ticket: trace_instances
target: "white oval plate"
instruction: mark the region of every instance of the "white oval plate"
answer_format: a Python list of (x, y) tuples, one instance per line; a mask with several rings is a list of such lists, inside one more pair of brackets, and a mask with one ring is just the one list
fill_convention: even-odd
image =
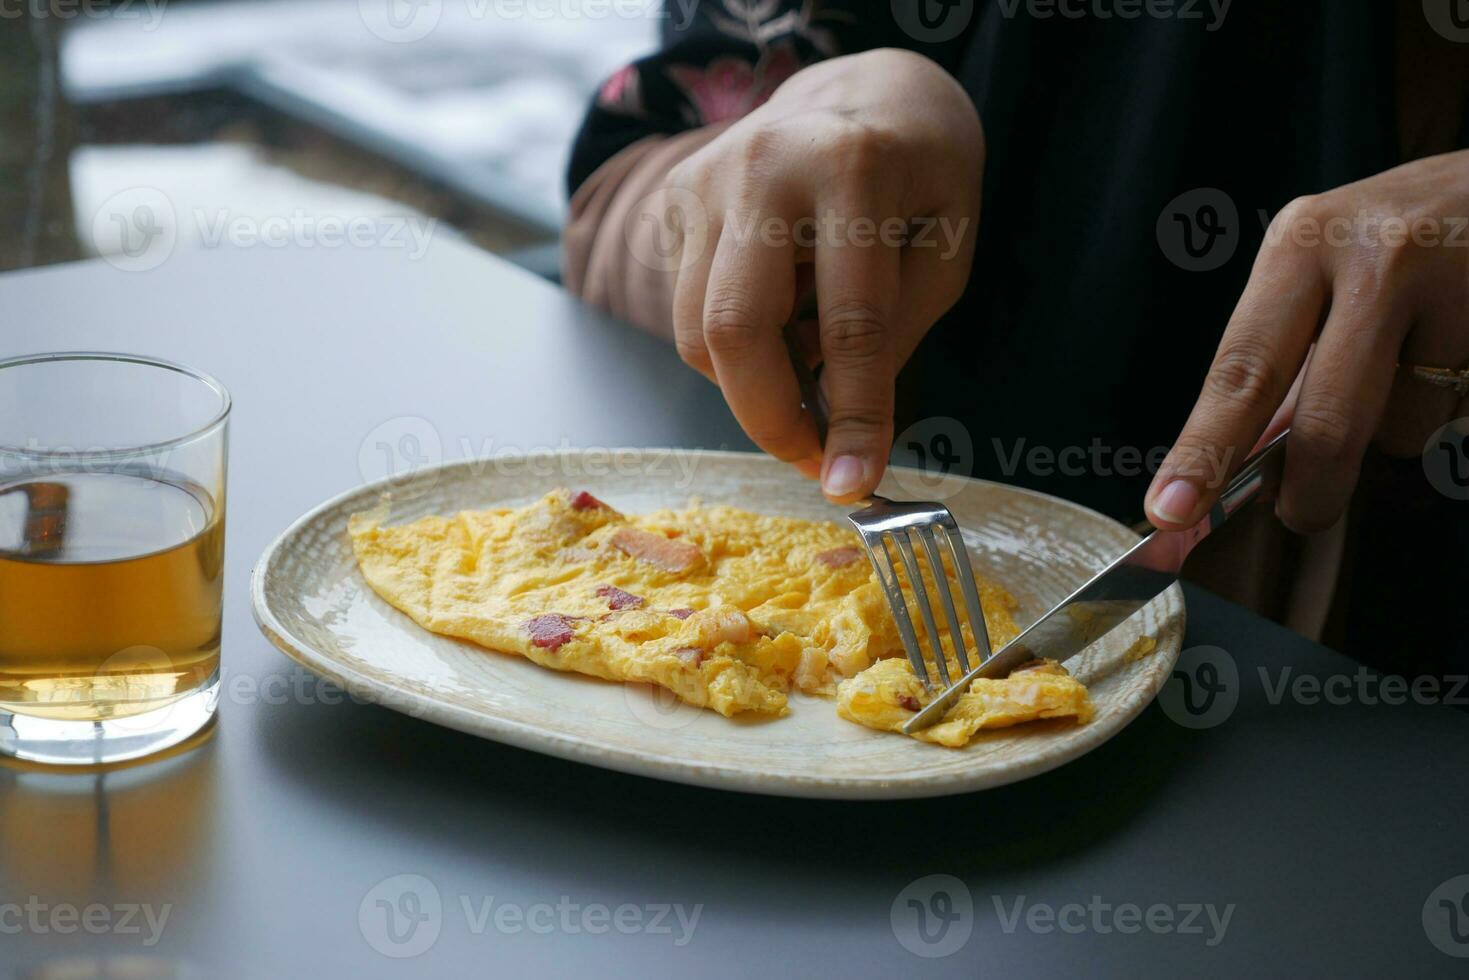
[[(462, 510), (527, 504), (557, 485), (586, 490), (628, 514), (684, 505), (693, 497), (764, 513), (840, 521), (846, 515), (787, 465), (756, 454), (639, 449), (464, 461), (368, 485), (329, 500), (290, 526), (264, 553), (252, 576), (252, 602), (257, 624), (275, 645), (311, 671), (341, 683), (349, 692), (435, 723), (534, 751), (629, 773), (732, 790), (792, 796), (868, 799), (946, 795), (1002, 785), (1054, 768), (1106, 741), (1140, 712), (1166, 681), (1179, 653), (1185, 618), (1181, 589), (1175, 586), (1066, 665), (1089, 687), (1098, 712), (1090, 723), (1047, 722), (979, 734), (966, 749), (947, 749), (840, 720), (831, 701), (794, 692), (785, 718), (745, 721), (694, 708), (646, 685), (624, 685), (546, 670), (526, 660), (426, 632), (374, 594), (359, 575), (345, 526), (350, 515), (387, 503), (390, 524)], [(977, 569), (1008, 587), (1022, 605), (1016, 620), (1024, 627), (1138, 539), (1120, 524), (1070, 502), (998, 484), (950, 477), (939, 485), (918, 471), (897, 469), (884, 480), (883, 492), (898, 499), (944, 499), (962, 526)], [(1144, 635), (1157, 641), (1151, 654), (1129, 657), (1129, 652)]]

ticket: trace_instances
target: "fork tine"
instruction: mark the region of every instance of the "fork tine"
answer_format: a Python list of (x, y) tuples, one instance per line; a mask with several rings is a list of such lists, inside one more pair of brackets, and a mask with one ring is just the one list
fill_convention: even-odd
[(950, 514), (940, 522), (945, 532), (945, 537), (962, 589), (976, 649), (977, 662), (982, 663), (990, 658), (993, 652), (967, 550), (957, 523)]
[(967, 675), (970, 665), (959, 619), (953, 600), (948, 580), (931, 526), (924, 525), (917, 528), (918, 535), (922, 542), (936, 583), (953, 642), (954, 647), (961, 671)]
[(893, 532), (893, 538), (908, 575), (911, 586), (936, 659), (936, 669), (945, 687), (949, 686), (951, 682), (941, 641), (925, 585), (921, 576), (907, 529)]
[(887, 598), (906, 651), (915, 672), (928, 691), (933, 689), (903, 595), (897, 582), (896, 569), (892, 562), (885, 543), (885, 535), (881, 532), (871, 532), (864, 530), (861, 537), (881, 586)]

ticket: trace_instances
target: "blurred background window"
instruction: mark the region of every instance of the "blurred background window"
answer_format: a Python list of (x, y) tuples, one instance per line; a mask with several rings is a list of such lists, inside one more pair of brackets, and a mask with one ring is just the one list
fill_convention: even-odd
[(0, 0), (0, 269), (21, 268), (127, 248), (127, 228), (107, 228), (120, 195), (150, 202), (136, 220), (174, 227), (178, 248), (207, 248), (242, 229), (367, 221), (437, 221), (436, 234), (450, 228), (482, 246), (553, 276), (566, 156), (587, 102), (601, 78), (654, 45), (661, 11), (656, 0)]

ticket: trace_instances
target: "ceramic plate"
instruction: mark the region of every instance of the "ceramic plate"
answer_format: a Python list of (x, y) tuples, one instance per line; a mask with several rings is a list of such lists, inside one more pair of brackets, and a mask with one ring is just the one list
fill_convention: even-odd
[[(831, 701), (794, 692), (785, 718), (745, 721), (690, 707), (647, 685), (625, 685), (545, 670), (524, 659), (426, 632), (373, 593), (358, 573), (346, 529), (348, 516), (387, 503), (390, 524), (462, 510), (527, 504), (557, 485), (586, 490), (628, 514), (684, 505), (693, 497), (764, 513), (840, 521), (846, 515), (786, 465), (752, 453), (641, 450), (465, 461), (358, 488), (328, 501), (297, 521), (266, 550), (251, 577), (254, 617), (269, 640), (308, 669), (343, 684), (348, 691), (416, 717), (507, 744), (624, 772), (725, 789), (793, 796), (868, 799), (944, 795), (1002, 785), (1054, 768), (1108, 740), (1144, 708), (1169, 676), (1180, 649), (1185, 617), (1181, 590), (1175, 586), (1066, 665), (1089, 687), (1098, 712), (1090, 723), (1048, 722), (980, 734), (964, 749), (947, 749), (840, 720)], [(944, 499), (961, 524), (977, 570), (1005, 584), (1022, 605), (1016, 620), (1024, 627), (1138, 539), (1128, 528), (1077, 505), (1013, 487), (951, 477), (939, 482), (917, 470), (893, 470), (880, 491), (899, 499)], [(1151, 652), (1138, 657), (1140, 638), (1156, 643)]]

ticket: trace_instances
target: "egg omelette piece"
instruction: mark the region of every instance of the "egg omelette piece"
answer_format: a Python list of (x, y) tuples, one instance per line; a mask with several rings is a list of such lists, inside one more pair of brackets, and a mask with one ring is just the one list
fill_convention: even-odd
[[(976, 678), (939, 722), (912, 734), (914, 738), (951, 747), (962, 747), (980, 730), (1002, 728), (1042, 719), (1070, 717), (1083, 724), (1091, 719), (1095, 711), (1085, 687), (1055, 661), (1039, 661), (1019, 668), (1003, 679)], [(844, 718), (872, 728), (897, 731), (932, 698), (906, 658), (894, 657), (882, 661), (840, 685), (838, 692), (838, 713)], [(957, 661), (949, 661), (950, 676), (959, 676)]]
[[(790, 688), (828, 696), (876, 671), (871, 688), (879, 691), (903, 645), (855, 532), (836, 524), (753, 514), (722, 505), (628, 517), (587, 493), (556, 490), (527, 507), (470, 511), (388, 527), (372, 514), (354, 515), (348, 528), (362, 574), (378, 595), (431, 631), (526, 657), (543, 666), (615, 680), (657, 683), (687, 702), (729, 716), (743, 711), (783, 715)], [(979, 578), (987, 628), (996, 648), (1017, 634), (1014, 599), (1001, 586)], [(856, 698), (842, 716), (870, 727), (894, 728), (872, 699)], [(1010, 716), (1021, 722), (1024, 700), (1017, 700)]]

